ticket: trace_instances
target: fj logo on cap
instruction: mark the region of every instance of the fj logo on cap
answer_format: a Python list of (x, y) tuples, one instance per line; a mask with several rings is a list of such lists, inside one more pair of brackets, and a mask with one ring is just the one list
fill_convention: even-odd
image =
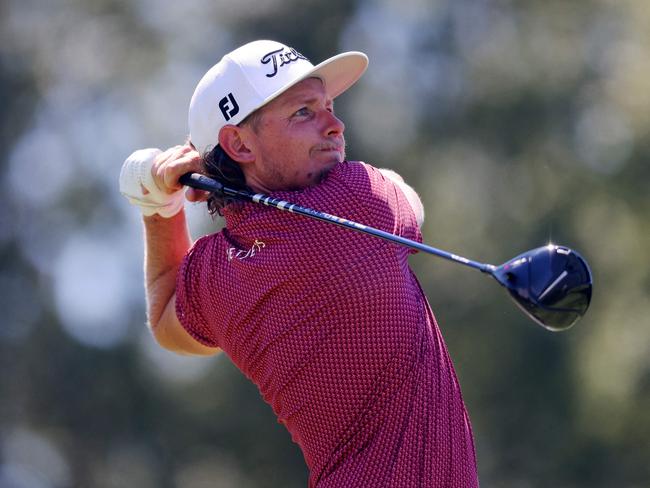
[(218, 105), (226, 121), (230, 120), (234, 116), (239, 112), (239, 106), (236, 101), (232, 93), (230, 93), (220, 100)]
[(272, 78), (278, 73), (278, 69), (287, 64), (301, 59), (308, 61), (307, 58), (292, 48), (287, 51), (283, 52), (284, 47), (265, 54), (260, 61), (263, 64), (267, 64), (272, 63), (273, 72), (266, 74), (266, 77)]

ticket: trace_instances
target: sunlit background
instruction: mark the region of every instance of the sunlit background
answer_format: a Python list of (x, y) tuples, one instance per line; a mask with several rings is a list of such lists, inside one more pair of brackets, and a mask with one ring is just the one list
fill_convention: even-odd
[[(347, 49), (367, 52), (371, 64), (362, 81), (337, 101), (337, 111), (347, 124), (348, 156), (398, 171), (421, 195), (428, 215), (423, 230), (425, 242), (474, 259), (498, 264), (523, 251), (552, 241), (578, 249), (592, 265), (595, 284), (592, 308), (572, 330), (557, 335), (543, 330), (522, 315), (497, 285), (481, 274), (429, 256), (414, 256), (412, 264), (425, 289), (452, 354), (474, 428), (482, 487), (648, 487), (650, 483), (650, 10), (647, 0), (382, 0), (192, 0), (161, 2), (150, 0), (5, 0), (0, 6), (0, 136), (2, 143), (0, 209), (0, 488), (116, 487), (306, 487), (307, 473), (300, 453), (256, 391), (224, 357), (188, 360), (157, 348), (145, 327), (140, 214), (117, 192), (120, 163), (134, 148), (172, 146), (185, 140), (187, 103), (198, 80), (225, 52), (259, 37), (284, 41), (316, 62)], [(188, 206), (192, 230), (195, 236), (221, 227), (202, 207)]]

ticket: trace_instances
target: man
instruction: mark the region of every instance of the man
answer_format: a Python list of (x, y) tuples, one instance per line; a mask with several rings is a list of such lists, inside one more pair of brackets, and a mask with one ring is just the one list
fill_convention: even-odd
[[(189, 107), (190, 143), (167, 150), (137, 150), (124, 164), (120, 178), (122, 192), (143, 210), (146, 246), (145, 266), (149, 324), (161, 346), (182, 353), (210, 355), (222, 350), (251, 379), (302, 450), (310, 472), (310, 487), (478, 487), (472, 432), (453, 367), (430, 307), (407, 261), (409, 250), (391, 243), (253, 203), (230, 202), (215, 194), (208, 197), (209, 209), (226, 217), (226, 229), (191, 243), (185, 223), (180, 175), (192, 171), (207, 173), (229, 183), (362, 222), (408, 238), (421, 240), (422, 205), (414, 191), (395, 173), (345, 159), (344, 125), (334, 113), (333, 99), (357, 81), (367, 67), (367, 56), (356, 52), (340, 54), (315, 67), (296, 50), (273, 41), (256, 41), (236, 49), (209, 70), (198, 84)], [(205, 197), (191, 190), (187, 196), (194, 201)]]

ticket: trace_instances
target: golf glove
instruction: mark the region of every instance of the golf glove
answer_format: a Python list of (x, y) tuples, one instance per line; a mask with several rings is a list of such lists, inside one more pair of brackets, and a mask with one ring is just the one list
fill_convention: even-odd
[(151, 170), (155, 159), (162, 151), (156, 148), (150, 148), (134, 151), (125, 161), (121, 170), (119, 179), (120, 191), (130, 203), (139, 207), (145, 217), (157, 214), (165, 218), (169, 218), (177, 214), (184, 207), (184, 193), (182, 189), (170, 194), (162, 191), (155, 184)]

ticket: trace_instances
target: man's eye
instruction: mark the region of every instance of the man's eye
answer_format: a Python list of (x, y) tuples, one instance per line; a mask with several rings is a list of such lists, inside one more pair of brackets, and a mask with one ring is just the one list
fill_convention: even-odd
[(310, 113), (308, 108), (307, 107), (303, 107), (294, 113), (294, 116), (306, 116)]

